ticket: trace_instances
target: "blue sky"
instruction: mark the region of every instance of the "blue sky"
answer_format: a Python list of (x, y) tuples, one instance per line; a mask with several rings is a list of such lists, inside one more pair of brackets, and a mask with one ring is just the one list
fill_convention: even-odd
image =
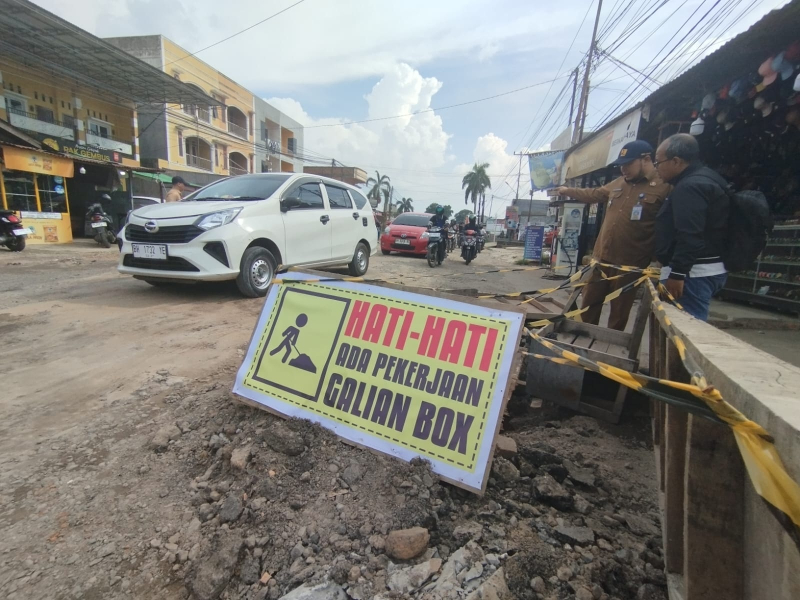
[[(525, 0), (407, 0), (401, 3), (385, 0), (306, 0), (275, 18), (197, 55), (310, 128), (305, 130), (304, 149), (314, 154), (391, 175), (397, 197), (412, 196), (419, 210), (434, 200), (463, 207), (459, 180), (475, 160), (489, 162), (496, 196), (495, 213), (502, 213), (516, 182), (516, 151), (542, 148), (567, 124), (568, 94), (557, 103), (549, 121), (540, 129), (546, 110), (567, 83), (567, 78), (499, 98), (447, 110), (427, 112), (411, 117), (351, 125), (348, 121), (395, 115), (468, 101), (553, 79), (563, 61), (562, 76), (578, 65), (588, 48), (597, 0)], [(652, 0), (605, 0), (601, 17), (601, 47), (610, 48), (625, 37), (625, 26), (658, 7), (653, 16), (611, 53), (636, 69), (653, 69), (662, 83), (753, 23), (785, 0), (670, 0), (662, 5)], [(194, 52), (294, 4), (297, 0), (119, 0), (33, 1), (101, 37), (161, 33)], [(619, 92), (632, 84), (633, 78), (607, 58), (593, 74), (587, 124), (595, 126), (627, 96)], [(709, 10), (704, 24), (719, 18), (698, 41), (688, 37), (666, 64), (646, 66), (664, 44), (674, 44)], [(631, 103), (647, 93), (640, 88), (627, 102)], [(526, 195), (529, 183), (523, 173), (521, 195)]]

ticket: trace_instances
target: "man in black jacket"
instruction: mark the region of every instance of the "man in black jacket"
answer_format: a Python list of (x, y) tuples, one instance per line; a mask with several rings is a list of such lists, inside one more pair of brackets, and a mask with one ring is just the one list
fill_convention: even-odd
[(666, 139), (657, 149), (654, 163), (662, 179), (675, 186), (656, 217), (656, 256), (663, 266), (661, 277), (670, 293), (679, 300), (686, 312), (701, 320), (707, 320), (711, 297), (725, 285), (727, 274), (723, 262), (723, 255), (727, 244), (730, 200), (725, 179), (699, 161), (699, 146), (695, 138), (688, 134), (676, 134)]

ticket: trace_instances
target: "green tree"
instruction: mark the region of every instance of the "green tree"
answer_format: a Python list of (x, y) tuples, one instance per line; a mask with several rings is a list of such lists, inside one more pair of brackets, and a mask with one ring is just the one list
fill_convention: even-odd
[[(444, 210), (443, 213), (445, 219), (449, 219), (453, 213), (452, 207), (449, 205), (443, 205)], [(426, 213), (434, 214), (436, 212), (436, 208), (441, 205), (437, 203), (431, 203), (425, 210)]]
[(396, 204), (398, 213), (413, 212), (413, 199), (404, 197)]
[(376, 170), (376, 176), (368, 178), (366, 184), (369, 189), (367, 193), (367, 197), (375, 201), (375, 206), (379, 205), (382, 196), (384, 196), (383, 225), (385, 228), (389, 215), (389, 205), (388, 198), (391, 197), (391, 188), (390, 177), (387, 175), (382, 175)]
[(485, 207), (485, 191), (491, 188), (491, 181), (487, 171), (490, 165), (486, 163), (479, 164), (475, 163), (471, 171), (464, 176), (462, 180), (462, 188), (465, 192), (465, 204), (471, 200), (473, 205), (473, 212), (477, 214), (480, 213), (480, 220), (483, 221), (483, 214)]
[(458, 223), (464, 223), (472, 212), (470, 209), (463, 209), (457, 212), (454, 218), (455, 218)]

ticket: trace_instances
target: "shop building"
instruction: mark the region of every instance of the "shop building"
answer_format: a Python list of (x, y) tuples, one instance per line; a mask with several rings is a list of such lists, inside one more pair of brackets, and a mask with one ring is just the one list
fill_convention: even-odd
[(164, 36), (155, 35), (112, 38), (106, 40), (111, 44), (182, 82), (213, 98), (216, 104), (164, 104), (140, 111), (140, 138), (142, 164), (163, 170), (170, 174), (179, 174), (189, 180), (204, 184), (224, 176), (263, 172), (298, 172), (303, 169), (297, 156), (298, 140), (294, 131), (301, 131), (300, 125), (241, 86)]
[(138, 108), (166, 100), (184, 103), (209, 102), (213, 99), (128, 55), (115, 47), (25, 0), (0, 0), (0, 35), (3, 41), (3, 52), (0, 56), (0, 119), (4, 134), (0, 141), (2, 156), (0, 187), (3, 207), (21, 212), (24, 222), (35, 230), (28, 243), (67, 242), (82, 234), (86, 209), (107, 192), (121, 204), (119, 211), (125, 213), (125, 200), (131, 189), (129, 182), (132, 172), (142, 168), (140, 161)]
[(255, 117), (259, 131), (259, 137), (254, 143), (258, 172), (304, 172), (303, 163), (300, 159), (304, 139), (302, 126), (296, 121), (290, 118), (261, 98), (254, 96)]
[[(767, 197), (776, 226), (759, 261), (750, 269), (741, 273), (729, 273), (727, 283), (720, 295), (724, 298), (800, 313), (800, 144), (800, 2), (795, 0), (769, 13), (747, 31), (737, 36), (681, 75), (652, 93), (642, 102), (612, 120), (608, 124), (568, 150), (565, 156), (562, 178), (570, 187), (597, 187), (620, 175), (619, 171), (607, 166), (617, 155), (620, 147), (632, 139), (645, 139), (655, 148), (665, 139), (674, 133), (691, 133), (700, 144), (702, 161), (729, 181), (733, 190), (759, 190)], [(603, 219), (603, 206), (593, 205), (583, 215), (580, 255), (591, 254), (595, 234)]]

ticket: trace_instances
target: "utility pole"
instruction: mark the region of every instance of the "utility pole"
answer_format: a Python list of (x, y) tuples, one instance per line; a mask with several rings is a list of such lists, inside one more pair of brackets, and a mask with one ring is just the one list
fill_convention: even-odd
[(587, 57), (587, 61), (576, 121), (575, 131), (573, 133), (573, 145), (582, 140), (586, 114), (588, 106), (589, 82), (592, 60), (596, 47), (596, 39), (602, 5), (602, 0), (598, 0), (597, 14), (595, 20), (591, 43)]
[(577, 88), (579, 73), (578, 67), (577, 66), (573, 72), (573, 86), (569, 117), (568, 126), (572, 125), (574, 113), (575, 103), (577, 92)]

